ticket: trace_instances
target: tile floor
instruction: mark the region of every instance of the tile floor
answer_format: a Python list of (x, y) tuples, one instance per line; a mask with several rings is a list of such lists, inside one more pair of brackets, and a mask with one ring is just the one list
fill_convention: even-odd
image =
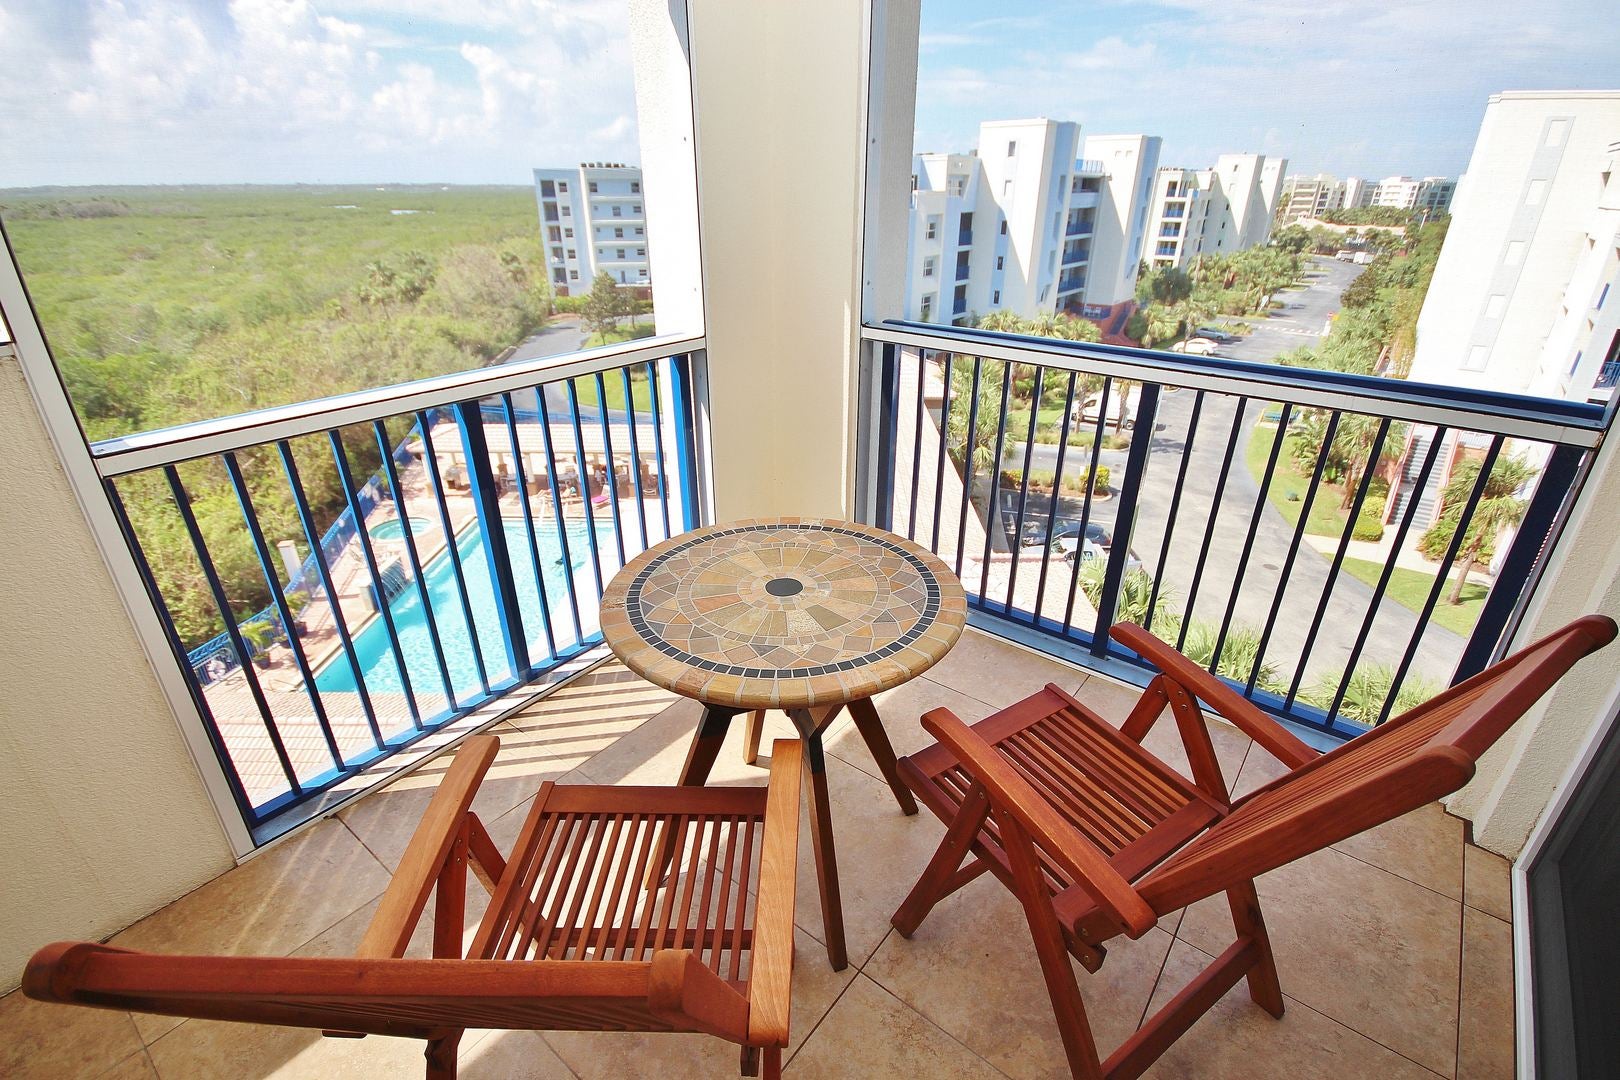
[[(1512, 957), (1506, 863), (1464, 843), (1462, 823), (1432, 806), (1261, 878), (1258, 888), (1275, 944), (1288, 1012), (1277, 1022), (1252, 1005), (1240, 983), (1154, 1066), (1154, 1077), (1507, 1077), (1513, 1074)], [(891, 932), (888, 920), (943, 832), (932, 816), (902, 817), (848, 722), (829, 733), (830, 777), (852, 966), (837, 974), (826, 965), (808, 848), (801, 852), (800, 924), (788, 1073), (804, 1077), (1052, 1077), (1065, 1075), (1062, 1052), (1017, 903), (988, 875), (942, 904), (909, 942)], [(446, 761), (439, 760), (263, 854), (119, 934), (113, 943), (156, 950), (341, 956), (355, 946)], [(0, 1076), (161, 1078), (421, 1076), (420, 1043), (398, 1039), (329, 1040), (311, 1032), (43, 1005), (13, 993), (0, 1000)], [(499, 844), (509, 845), (541, 779), (619, 784), (673, 781), (696, 717), (695, 707), (609, 663), (496, 729), (504, 746), (475, 804)], [(736, 1076), (736, 1049), (703, 1036), (469, 1031), (461, 1046), (463, 1077)], [(1133, 692), (972, 631), (930, 675), (881, 696), (880, 705), (899, 753), (925, 744), (917, 715), (941, 704), (974, 721), (1049, 681), (1071, 688), (1106, 717), (1123, 719)], [(1138, 940), (1115, 944), (1101, 973), (1079, 979), (1100, 1045), (1110, 1050), (1227, 944), (1232, 929), (1219, 899), (1195, 904)], [(1217, 726), (1217, 755), (1239, 791), (1274, 774), (1274, 762), (1235, 731)], [(762, 783), (764, 770), (742, 765), (740, 725), (716, 768), (714, 783)], [(1174, 765), (1182, 762), (1171, 724), (1157, 726), (1148, 744)]]

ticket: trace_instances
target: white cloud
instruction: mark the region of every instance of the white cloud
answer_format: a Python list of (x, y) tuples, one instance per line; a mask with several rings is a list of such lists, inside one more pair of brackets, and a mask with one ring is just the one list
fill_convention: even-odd
[(627, 24), (623, 3), (474, 0), (452, 8), (435, 2), (380, 4), (354, 0), (318, 5), (310, 0), (232, 0), (223, 11), (179, 1), (88, 0), (83, 19), (38, 0), (43, 7), (23, 11), (20, 25), (12, 7), (0, 8), (0, 114), (6, 117), (9, 151), (0, 162), (0, 184), (428, 180), (525, 182), (532, 166), (607, 157), (633, 161), (637, 156)]

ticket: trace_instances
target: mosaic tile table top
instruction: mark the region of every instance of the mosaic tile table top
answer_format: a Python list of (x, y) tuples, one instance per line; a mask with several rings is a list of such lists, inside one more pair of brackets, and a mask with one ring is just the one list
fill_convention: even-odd
[(957, 642), (966, 619), (964, 590), (949, 568), (928, 550), (885, 531), (837, 519), (744, 519), (679, 535), (642, 553), (614, 577), (602, 601), (601, 622), (605, 641), (629, 668), (653, 683), (709, 704), (748, 709), (786, 709), (848, 702), (902, 684), (931, 667)]

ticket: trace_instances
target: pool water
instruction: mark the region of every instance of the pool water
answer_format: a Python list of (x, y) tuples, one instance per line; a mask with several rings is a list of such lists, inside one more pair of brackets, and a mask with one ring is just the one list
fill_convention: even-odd
[[(368, 535), (372, 540), (394, 542), (403, 540), (403, 531), (399, 519), (391, 518), (373, 525), (368, 525)], [(409, 520), (412, 537), (417, 538), (432, 526), (427, 519), (412, 516)]]
[[(425, 566), (423, 576), (451, 684), (458, 699), (484, 696), (449, 551), (442, 551)], [(443, 685), (418, 588), (413, 584), (399, 593), (389, 605), (411, 686), (424, 716), (435, 712), (443, 698)], [(480, 650), (491, 682), (509, 674), (481, 528), (473, 527), (460, 537), (458, 547)], [(574, 522), (567, 527), (571, 567), (564, 566), (556, 527), (536, 523), (536, 537), (545, 591), (560, 649), (576, 640), (567, 596), (572, 578), (591, 559), (585, 523)], [(511, 559), (517, 599), (532, 660), (549, 654), (525, 525), (508, 522), (504, 531)], [(385, 620), (377, 616), (354, 636), (355, 653), (369, 693), (400, 693), (401, 683)], [(355, 693), (354, 670), (341, 650), (316, 673), (316, 686), (321, 692)], [(597, 525), (598, 550), (605, 554), (614, 548), (611, 521)], [(580, 592), (594, 597), (595, 579), (588, 569), (577, 579)]]

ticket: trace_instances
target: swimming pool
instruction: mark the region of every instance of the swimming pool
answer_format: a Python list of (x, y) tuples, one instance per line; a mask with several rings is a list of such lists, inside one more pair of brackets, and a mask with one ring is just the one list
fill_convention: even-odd
[[(373, 541), (403, 541), (403, 531), (399, 519), (392, 518), (368, 526), (368, 534)], [(418, 517), (410, 517), (409, 522), (413, 538), (418, 538), (432, 526), (427, 519)]]
[[(443, 550), (425, 565), (423, 576), (451, 684), (460, 699), (482, 697), (483, 691), (449, 553)], [(497, 681), (509, 674), (481, 530), (473, 526), (460, 537), (458, 545), (479, 645), (490, 680)], [(412, 689), (425, 715), (435, 711), (434, 700), (444, 698), (433, 642), (415, 585), (400, 592), (389, 605)], [(575, 640), (567, 596), (571, 578), (589, 561), (588, 530), (583, 522), (570, 522), (567, 529), (571, 567), (564, 568), (556, 527), (536, 522), (536, 537), (546, 594), (561, 649)], [(532, 659), (547, 656), (547, 643), (525, 525), (507, 521), (504, 529), (513, 569), (519, 607)], [(355, 653), (369, 693), (400, 693), (401, 685), (385, 621), (378, 616), (354, 636)], [(352, 666), (340, 650), (316, 672), (315, 685), (323, 693), (355, 693), (356, 687)], [(614, 547), (611, 521), (597, 524), (598, 548), (604, 555)], [(594, 597), (595, 579), (588, 569), (578, 577), (582, 607), (586, 591)]]

